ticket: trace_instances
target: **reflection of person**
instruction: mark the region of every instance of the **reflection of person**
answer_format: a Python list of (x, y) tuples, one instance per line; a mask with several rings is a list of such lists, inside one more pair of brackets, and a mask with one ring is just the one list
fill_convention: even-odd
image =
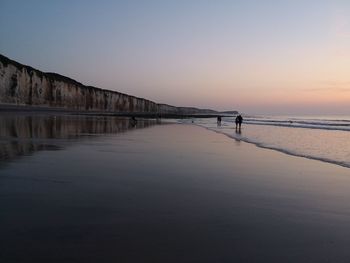
[(133, 116), (132, 115), (131, 121), (131, 125), (132, 127), (136, 127), (137, 121), (135, 117)]
[(236, 134), (240, 135), (241, 133), (241, 129), (237, 129), (237, 127), (235, 131), (236, 133)]
[(240, 115), (238, 115), (235, 120), (236, 126), (236, 130), (238, 126), (240, 130), (241, 129), (241, 125), (243, 121), (243, 117)]
[(218, 116), (217, 118), (217, 122), (218, 126), (221, 126), (221, 116)]

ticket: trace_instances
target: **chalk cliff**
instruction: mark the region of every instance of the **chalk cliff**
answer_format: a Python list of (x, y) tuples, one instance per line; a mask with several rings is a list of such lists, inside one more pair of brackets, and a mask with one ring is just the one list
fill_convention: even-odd
[(45, 73), (29, 66), (24, 65), (10, 59), (0, 54), (0, 104), (6, 105), (29, 106), (55, 108), (78, 111), (92, 111), (122, 113), (142, 113), (177, 114), (215, 114), (217, 111), (185, 107), (177, 107), (169, 105), (155, 103), (155, 102), (114, 91), (106, 90), (90, 86), (86, 86), (70, 78), (54, 73)]

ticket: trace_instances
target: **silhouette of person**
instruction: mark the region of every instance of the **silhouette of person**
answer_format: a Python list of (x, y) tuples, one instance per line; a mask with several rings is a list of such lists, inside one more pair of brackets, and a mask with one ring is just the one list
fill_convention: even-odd
[(243, 121), (243, 117), (240, 115), (238, 115), (235, 120), (236, 126), (236, 130), (239, 126), (239, 129), (241, 129), (241, 126)]

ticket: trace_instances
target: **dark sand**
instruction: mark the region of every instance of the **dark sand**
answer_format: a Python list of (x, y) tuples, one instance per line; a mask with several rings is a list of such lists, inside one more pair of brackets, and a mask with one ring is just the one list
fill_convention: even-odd
[[(48, 262), (240, 262), (350, 262), (350, 169), (334, 165), (292, 156), (270, 150), (262, 149), (250, 144), (235, 141), (225, 136), (194, 126), (173, 124), (149, 127), (122, 133), (91, 136), (55, 139), (55, 134), (46, 138), (1, 138), (11, 143), (5, 146), (19, 152), (10, 158), (1, 157), (0, 166), (0, 262)], [(21, 152), (21, 145), (28, 142), (33, 145), (33, 150), (28, 154)], [(53, 148), (35, 148), (36, 144), (49, 145)]]

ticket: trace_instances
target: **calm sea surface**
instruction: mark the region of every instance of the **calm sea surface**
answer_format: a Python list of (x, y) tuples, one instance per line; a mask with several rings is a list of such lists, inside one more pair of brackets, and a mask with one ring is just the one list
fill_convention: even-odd
[[(5, 114), (0, 117), (0, 263), (111, 262), (308, 262), (348, 262), (350, 258), (350, 169), (340, 166), (265, 149), (192, 125), (186, 125), (161, 123), (154, 120), (140, 120), (136, 123), (123, 119), (108, 117), (21, 115)], [(267, 120), (247, 120), (240, 133), (232, 129), (232, 122), (227, 118), (220, 128), (215, 123), (196, 119), (195, 123), (244, 140), (257, 140), (262, 144), (287, 145), (332, 157), (335, 142), (348, 135), (348, 131), (337, 129), (331, 130), (287, 127), (267, 124)], [(349, 142), (343, 141), (336, 156), (344, 156), (344, 147)], [(328, 147), (329, 155), (320, 151), (320, 147)], [(299, 145), (310, 140), (309, 147)], [(347, 121), (335, 120), (336, 125)], [(321, 143), (312, 148), (312, 142)]]

